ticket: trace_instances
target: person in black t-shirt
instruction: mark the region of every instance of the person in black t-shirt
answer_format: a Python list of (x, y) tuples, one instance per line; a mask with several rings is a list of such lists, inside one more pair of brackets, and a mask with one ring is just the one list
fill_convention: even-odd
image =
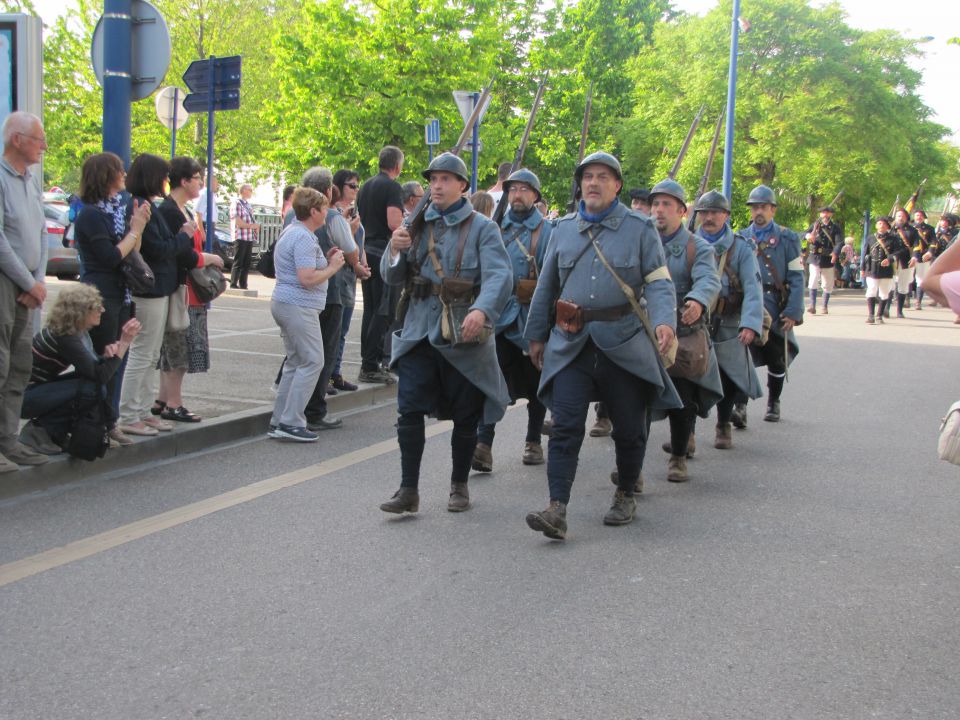
[(361, 324), (361, 363), (359, 382), (389, 384), (395, 382), (394, 376), (382, 367), (384, 360), (384, 341), (391, 324), (394, 308), (389, 287), (385, 284), (380, 273), (380, 260), (393, 232), (401, 225), (403, 218), (403, 207), (400, 184), (395, 181), (402, 171), (404, 156), (401, 150), (393, 146), (385, 146), (379, 153), (379, 174), (364, 183), (357, 198), (357, 207), (365, 233), (365, 248), (371, 276), (362, 283), (363, 313)]

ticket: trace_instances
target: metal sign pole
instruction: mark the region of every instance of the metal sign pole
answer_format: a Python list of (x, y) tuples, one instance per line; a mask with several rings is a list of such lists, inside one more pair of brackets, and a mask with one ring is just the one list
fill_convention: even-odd
[(734, 137), (735, 104), (736, 92), (739, 30), (740, 0), (734, 0), (733, 5), (732, 33), (731, 42), (726, 119), (726, 128), (724, 154), (723, 181), (723, 193), (728, 200), (732, 200), (732, 172)]
[(213, 185), (214, 143), (215, 67), (216, 57), (212, 55), (209, 59), (209, 88), (207, 126), (207, 163), (208, 173), (206, 222), (205, 227), (206, 232), (205, 247), (207, 253), (213, 253), (212, 243), (218, 218), (213, 216), (214, 209), (212, 183)]
[(102, 148), (119, 156), (125, 168), (130, 166), (131, 142), (132, 53), (131, 17), (132, 0), (104, 0), (104, 13), (103, 17), (104, 37), (103, 51), (104, 61), (103, 83), (102, 138)]
[(175, 157), (176, 151), (177, 119), (178, 120), (177, 114), (179, 99), (179, 89), (175, 87), (172, 102), (172, 127), (171, 150), (171, 160)]

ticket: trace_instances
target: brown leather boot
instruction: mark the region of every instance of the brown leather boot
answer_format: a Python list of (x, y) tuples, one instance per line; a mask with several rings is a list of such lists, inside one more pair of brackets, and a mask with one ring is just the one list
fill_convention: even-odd
[[(644, 479), (641, 471), (635, 484), (634, 493), (636, 495), (642, 494), (644, 485)], [(610, 476), (612, 484), (619, 486), (619, 475), (617, 470), (614, 470)]]
[(472, 469), (479, 472), (492, 472), (492, 450), (491, 446), (479, 442), (475, 447), (471, 465)]
[[(688, 444), (686, 454), (686, 459), (692, 459), (696, 450), (696, 443), (695, 436), (692, 432), (688, 440)], [(672, 454), (672, 443), (668, 441), (662, 444), (662, 449), (666, 452)]]
[(400, 514), (404, 512), (409, 512), (414, 513), (418, 511), (419, 505), (419, 497), (417, 488), (400, 487), (390, 500), (380, 505), (380, 509), (385, 512)]
[(531, 529), (543, 533), (547, 538), (563, 540), (567, 531), (566, 512), (566, 505), (557, 501), (551, 501), (547, 509), (539, 512), (529, 512), (526, 517), (526, 522)]
[(469, 495), (467, 483), (452, 483), (447, 508), (451, 512), (462, 512), (468, 510), (470, 506), (469, 499)]
[(688, 481), (689, 478), (687, 470), (686, 457), (671, 455), (668, 465), (667, 481), (679, 483)]
[(524, 451), (522, 457), (522, 463), (525, 465), (540, 465), (545, 463), (542, 446), (540, 443), (526, 442)]
[(732, 424), (728, 422), (726, 423), (718, 423), (716, 427), (715, 448), (720, 449), (730, 449), (733, 447), (732, 440)]

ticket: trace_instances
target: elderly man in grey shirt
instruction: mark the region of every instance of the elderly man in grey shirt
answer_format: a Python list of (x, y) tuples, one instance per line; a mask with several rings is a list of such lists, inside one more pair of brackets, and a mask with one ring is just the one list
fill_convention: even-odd
[(29, 167), (40, 162), (47, 143), (40, 119), (29, 113), (19, 111), (9, 114), (2, 126), (3, 154), (0, 164), (0, 454), (0, 472), (17, 471), (19, 465), (40, 465), (48, 458), (19, 443), (18, 432), (23, 394), (31, 373), (33, 316), (39, 309), (46, 297), (44, 281), (47, 253), (44, 237), (45, 227), (41, 190)]

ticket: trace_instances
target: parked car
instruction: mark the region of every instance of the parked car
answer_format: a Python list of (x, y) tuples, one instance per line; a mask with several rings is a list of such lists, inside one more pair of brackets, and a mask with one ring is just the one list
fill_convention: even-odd
[(55, 276), (61, 279), (78, 279), (80, 271), (80, 262), (73, 238), (73, 227), (68, 218), (69, 206), (63, 202), (44, 202), (44, 211), (46, 226), (45, 238), (48, 250), (48, 256), (45, 274)]
[(236, 252), (235, 242), (228, 229), (224, 229), (216, 226), (213, 244), (213, 252), (217, 254), (223, 259), (225, 268), (229, 270), (232, 266)]

